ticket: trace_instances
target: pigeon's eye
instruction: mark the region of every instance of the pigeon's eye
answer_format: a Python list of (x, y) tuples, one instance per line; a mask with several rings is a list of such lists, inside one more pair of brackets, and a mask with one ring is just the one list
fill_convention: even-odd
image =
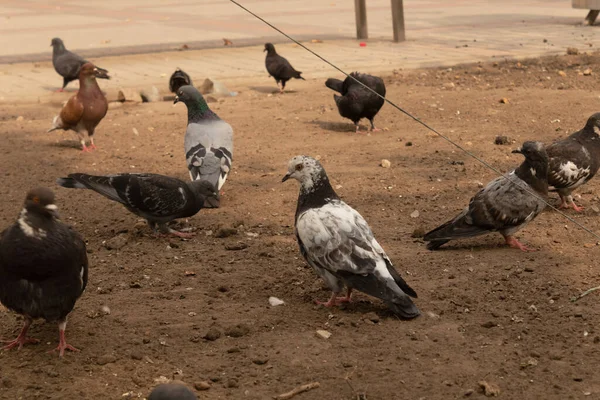
[(37, 204), (39, 204), (40, 200), (38, 196), (34, 196), (32, 199), (33, 202)]
[(295, 167), (295, 168), (297, 171), (301, 171), (303, 168), (303, 164), (297, 164)]

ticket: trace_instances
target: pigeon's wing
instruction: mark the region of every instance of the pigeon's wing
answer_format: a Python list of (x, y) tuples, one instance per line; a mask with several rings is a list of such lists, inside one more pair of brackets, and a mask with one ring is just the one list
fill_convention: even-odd
[(223, 186), (231, 168), (233, 147), (233, 131), (230, 125), (222, 120), (211, 120), (198, 123), (190, 123), (188, 125), (184, 142), (186, 154), (186, 158), (191, 180), (206, 180), (212, 183), (218, 190)]
[(369, 226), (360, 214), (343, 202), (338, 201), (329, 203), (322, 207), (309, 209), (298, 216), (296, 227), (299, 242), (304, 248), (304, 255), (309, 263), (342, 279), (348, 286), (384, 300), (394, 311), (406, 317), (415, 317), (419, 312), (407, 295), (417, 295), (395, 270), (386, 254), (374, 238)]
[(80, 121), (83, 115), (84, 111), (84, 107), (83, 103), (77, 94), (70, 98), (61, 111), (59, 115), (60, 120), (62, 123), (63, 127), (75, 128)]
[(296, 76), (298, 72), (294, 69), (287, 59), (279, 55), (274, 56), (270, 57), (272, 59), (267, 62), (267, 70), (273, 77), (286, 79), (290, 79)]
[(54, 63), (54, 66), (57, 72), (62, 76), (68, 79), (77, 79), (80, 69), (87, 61), (80, 56), (67, 50), (63, 53), (57, 56)]
[(548, 182), (551, 189), (576, 188), (592, 177), (592, 159), (588, 150), (580, 143), (570, 138), (548, 146), (547, 151), (549, 158), (549, 165)]

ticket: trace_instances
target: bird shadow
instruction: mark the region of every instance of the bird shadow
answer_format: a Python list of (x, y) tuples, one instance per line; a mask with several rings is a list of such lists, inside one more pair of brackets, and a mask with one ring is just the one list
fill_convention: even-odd
[(270, 94), (274, 94), (279, 93), (279, 90), (271, 86), (250, 86), (249, 88), (254, 91), (261, 93)]
[(64, 139), (66, 140), (61, 140), (57, 142), (51, 142), (49, 145), (53, 147), (64, 148), (69, 148), (80, 149), (81, 145), (79, 141), (75, 140)]
[[(61, 87), (51, 86), (42, 86), (43, 89), (52, 92), (57, 92), (60, 88)], [(70, 93), (74, 93), (78, 91), (78, 89), (73, 87), (74, 88), (65, 88), (63, 92), (62, 93)], [(58, 92), (59, 93), (60, 93), (62, 92)]]
[[(310, 122), (314, 124), (325, 130), (346, 133), (355, 133), (355, 126), (350, 123), (341, 122), (325, 121), (315, 120)], [(361, 131), (366, 133), (366, 128), (361, 126)]]

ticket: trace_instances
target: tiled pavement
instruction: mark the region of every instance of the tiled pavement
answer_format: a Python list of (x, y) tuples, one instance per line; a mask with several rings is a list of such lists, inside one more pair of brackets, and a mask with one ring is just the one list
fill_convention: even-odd
[[(232, 87), (252, 81), (255, 85), (271, 84), (265, 70), (261, 43), (268, 40), (285, 43), (285, 40), (226, 0), (130, 0), (95, 2), (80, 0), (60, 0), (49, 2), (38, 0), (5, 0), (0, 3), (0, 92), (0, 101), (29, 100), (39, 98), (42, 102), (56, 97), (48, 91), (62, 82), (51, 67), (49, 41), (54, 36), (61, 36), (69, 48), (76, 50), (111, 72), (115, 79), (102, 83), (103, 88), (158, 86), (164, 90), (168, 76), (177, 65), (200, 81), (206, 76), (222, 80)], [(595, 27), (581, 26), (586, 10), (572, 9), (569, 0), (405, 0), (407, 42), (391, 43), (390, 0), (367, 0), (370, 40), (361, 48), (353, 37), (355, 33), (353, 1), (343, 0), (288, 0), (284, 1), (242, 0), (241, 2), (287, 32), (307, 41), (308, 46), (344, 69), (384, 73), (397, 68), (415, 68), (508, 58), (520, 58), (563, 53), (568, 46), (585, 51), (595, 50), (600, 44)], [(329, 66), (295, 45), (286, 43), (277, 47), (309, 79), (335, 74)], [(131, 53), (178, 48), (185, 43), (191, 50), (135, 55)], [(223, 36), (233, 41), (234, 47), (222, 47)], [(310, 39), (322, 39), (324, 43), (310, 43)], [(39, 61), (16, 64), (18, 60)]]

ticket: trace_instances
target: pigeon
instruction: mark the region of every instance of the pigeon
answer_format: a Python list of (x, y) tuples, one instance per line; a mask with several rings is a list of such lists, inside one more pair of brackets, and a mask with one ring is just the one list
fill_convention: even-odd
[(357, 80), (368, 87), (372, 89), (381, 96), (385, 97), (386, 93), (385, 85), (382, 79), (375, 76), (353, 72), (343, 81), (332, 78), (327, 79), (325, 85), (329, 88), (340, 93), (342, 96), (334, 94), (334, 99), (338, 108), (340, 115), (353, 121), (356, 127), (356, 132), (359, 133), (359, 122), (361, 118), (368, 118), (371, 124), (371, 129), (375, 132), (380, 130), (375, 127), (373, 120), (383, 105), (385, 100), (355, 81)]
[(74, 230), (58, 221), (58, 215), (53, 192), (46, 188), (37, 188), (29, 191), (26, 197), (23, 209), (18, 217), (17, 222), (3, 232), (0, 241), (0, 302), (7, 308), (23, 316), (25, 320), (24, 325), (18, 337), (2, 349), (20, 348), (27, 343), (35, 343), (39, 341), (27, 336), (28, 329), (35, 319), (43, 319), (49, 322), (57, 322), (59, 330), (59, 344), (55, 350), (61, 358), (66, 350), (79, 351), (66, 342), (65, 335), (68, 314), (72, 311), (77, 300), (82, 294), (86, 287), (88, 279), (88, 262), (85, 242)]
[(278, 87), (281, 81), (280, 93), (284, 92), (286, 82), (292, 78), (305, 80), (301, 75), (302, 72), (295, 70), (288, 61), (288, 60), (278, 54), (275, 49), (274, 45), (270, 43), (266, 43), (264, 49), (267, 53), (265, 61), (266, 68), (270, 76), (271, 76), (276, 80)]
[[(53, 48), (53, 53), (52, 60), (54, 68), (57, 73), (63, 77), (63, 87), (57, 91), (62, 92), (69, 82), (78, 79), (81, 68), (85, 64), (89, 62), (78, 55), (66, 49), (63, 42), (60, 38), (52, 38), (51, 45)], [(102, 68), (96, 67), (98, 71), (97, 77), (103, 79), (110, 79), (108, 71)]]
[[(75, 131), (79, 137), (83, 152), (88, 152), (97, 148), (94, 143), (93, 135), (97, 126), (107, 113), (108, 107), (108, 103), (106, 98), (98, 86), (96, 79), (99, 73), (98, 69), (90, 63), (86, 63), (81, 69), (79, 77), (80, 87), (77, 93), (71, 97), (62, 109), (59, 115), (55, 116), (52, 127), (46, 132), (51, 132), (58, 129), (69, 130)], [(90, 147), (86, 147), (86, 135), (90, 142)]]
[(176, 93), (180, 87), (185, 85), (189, 85), (193, 86), (191, 78), (188, 74), (181, 69), (177, 68), (170, 78), (169, 83), (169, 89), (172, 93)]
[(512, 152), (522, 154), (525, 158), (522, 164), (508, 175), (509, 181), (504, 177), (499, 177), (489, 183), (476, 194), (470, 201), (468, 205), (458, 216), (426, 234), (423, 239), (428, 242), (427, 249), (434, 250), (451, 240), (477, 236), (489, 232), (498, 231), (505, 239), (507, 245), (525, 251), (533, 251), (519, 242), (513, 235), (540, 214), (546, 207), (545, 199), (548, 193), (548, 156), (542, 143), (538, 142), (526, 141), (521, 148)]
[(583, 208), (576, 205), (571, 194), (573, 190), (586, 183), (597, 173), (600, 166), (600, 112), (591, 116), (584, 127), (567, 138), (549, 145), (547, 151), (549, 158), (549, 167), (548, 180), (550, 191), (557, 191), (561, 199), (560, 208), (572, 208), (579, 213)]
[[(233, 148), (233, 131), (230, 125), (218, 117), (208, 106), (205, 100), (198, 90), (192, 86), (182, 86), (177, 92), (174, 102), (184, 102), (188, 110), (188, 123), (184, 140), (184, 146), (186, 159), (191, 180), (207, 180), (213, 184), (217, 192), (222, 188), (231, 169)], [(220, 194), (215, 198), (209, 198), (205, 207), (210, 208), (218, 208), (220, 204)]]
[(148, 400), (197, 400), (196, 395), (188, 388), (184, 384), (170, 383), (165, 384), (161, 384), (155, 387), (149, 395)]
[[(326, 173), (319, 161), (307, 156), (296, 156), (290, 160), (287, 174), (283, 177), (282, 183), (292, 177), (300, 182), (300, 189), (295, 218), (295, 232), (301, 253), (308, 263), (327, 284), (333, 292), (328, 302), (316, 302), (327, 307), (351, 301), (352, 290), (355, 289), (383, 300), (396, 315), (408, 319), (416, 317), (421, 313), (409, 297), (417, 297), (416, 293), (403, 279), (395, 269), (391, 261), (375, 238), (368, 224), (360, 214), (340, 199), (331, 186)], [(345, 285), (347, 289), (346, 297), (337, 297)]]
[(167, 223), (179, 218), (191, 217), (202, 209), (207, 198), (216, 195), (214, 188), (210, 182), (202, 181), (185, 182), (176, 178), (155, 174), (128, 174), (128, 173), (104, 176), (97, 176), (78, 173), (74, 173), (65, 178), (58, 178), (57, 184), (66, 188), (89, 189), (97, 192), (111, 200), (121, 203), (131, 212), (146, 219), (150, 228), (155, 231), (157, 226), (160, 233), (164, 234), (169, 233), (186, 239), (194, 235), (177, 231), (167, 226)]

